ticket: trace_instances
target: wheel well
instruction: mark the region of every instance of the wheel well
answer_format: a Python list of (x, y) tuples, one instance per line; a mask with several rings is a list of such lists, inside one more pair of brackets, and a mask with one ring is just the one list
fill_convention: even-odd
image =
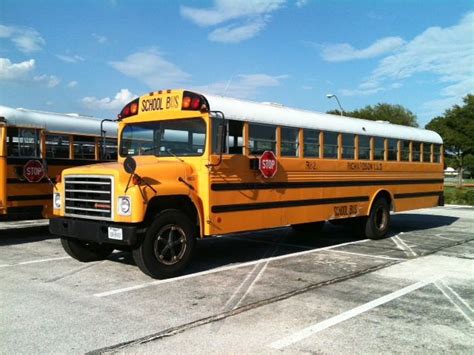
[(382, 198), (386, 200), (389, 205), (390, 211), (394, 211), (394, 209), (393, 200), (391, 194), (386, 190), (382, 190), (378, 191), (372, 200), (370, 208), (377, 199)]
[(147, 207), (147, 211), (144, 220), (145, 223), (149, 223), (152, 219), (158, 212), (171, 209), (175, 209), (184, 212), (196, 226), (199, 226), (199, 218), (197, 210), (194, 204), (188, 196), (178, 195), (171, 195), (169, 196), (160, 196), (152, 198), (149, 202)]

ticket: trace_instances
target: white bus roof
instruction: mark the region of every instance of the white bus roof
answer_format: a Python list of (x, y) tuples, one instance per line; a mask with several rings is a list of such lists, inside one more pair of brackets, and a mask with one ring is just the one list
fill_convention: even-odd
[(329, 114), (296, 109), (283, 106), (279, 104), (265, 103), (260, 103), (226, 97), (204, 94), (209, 103), (210, 110), (215, 111), (222, 111), (227, 119), (274, 125), (303, 128), (371, 136), (417, 141), (438, 144), (442, 144), (442, 138), (438, 133), (423, 129), (393, 124), (386, 122), (380, 122)]
[[(31, 110), (20, 108), (16, 109), (4, 106), (0, 106), (0, 117), (4, 117), (8, 126), (26, 127), (44, 129), (51, 132), (55, 132), (75, 134), (100, 136), (100, 125), (101, 119), (73, 114), (64, 114)], [(117, 137), (118, 125), (116, 122), (109, 122), (105, 121), (103, 126), (107, 137)]]

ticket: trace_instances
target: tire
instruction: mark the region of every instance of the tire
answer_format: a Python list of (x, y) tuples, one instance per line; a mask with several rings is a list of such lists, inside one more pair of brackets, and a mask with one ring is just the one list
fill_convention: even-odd
[(160, 279), (173, 277), (179, 275), (186, 266), (191, 258), (195, 247), (196, 233), (196, 228), (187, 216), (182, 212), (175, 210), (168, 210), (157, 215), (147, 230), (144, 238), (142, 242), (137, 248), (133, 250), (133, 257), (140, 270), (151, 277)]
[(107, 245), (103, 244), (99, 244), (92, 242), (87, 242), (74, 239), (65, 238), (61, 238), (61, 243), (64, 249), (68, 255), (77, 260), (83, 262), (89, 262), (102, 260), (106, 258), (114, 251), (114, 247)]
[(291, 226), (294, 230), (298, 232), (307, 234), (310, 233), (320, 233), (323, 228), (325, 224), (325, 221), (318, 221), (320, 222), (315, 222), (300, 224), (296, 224)]
[(361, 232), (369, 239), (380, 239), (384, 238), (387, 234), (389, 229), (390, 221), (390, 212), (388, 202), (383, 198), (378, 198), (373, 204), (369, 216), (364, 218), (360, 219), (360, 223), (359, 227)]

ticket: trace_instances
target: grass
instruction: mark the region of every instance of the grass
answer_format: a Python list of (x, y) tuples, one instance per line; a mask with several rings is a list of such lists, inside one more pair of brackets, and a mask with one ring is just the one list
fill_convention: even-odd
[(445, 186), (444, 189), (445, 204), (452, 204), (467, 205), (474, 206), (474, 187), (468, 187), (458, 188), (450, 186)]

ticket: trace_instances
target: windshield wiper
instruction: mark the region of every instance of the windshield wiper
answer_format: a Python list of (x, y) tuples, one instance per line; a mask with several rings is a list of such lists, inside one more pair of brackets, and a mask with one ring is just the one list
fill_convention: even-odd
[(184, 160), (180, 158), (175, 154), (171, 151), (172, 150), (168, 148), (166, 151), (168, 153), (177, 159), (181, 162), (184, 162)]

